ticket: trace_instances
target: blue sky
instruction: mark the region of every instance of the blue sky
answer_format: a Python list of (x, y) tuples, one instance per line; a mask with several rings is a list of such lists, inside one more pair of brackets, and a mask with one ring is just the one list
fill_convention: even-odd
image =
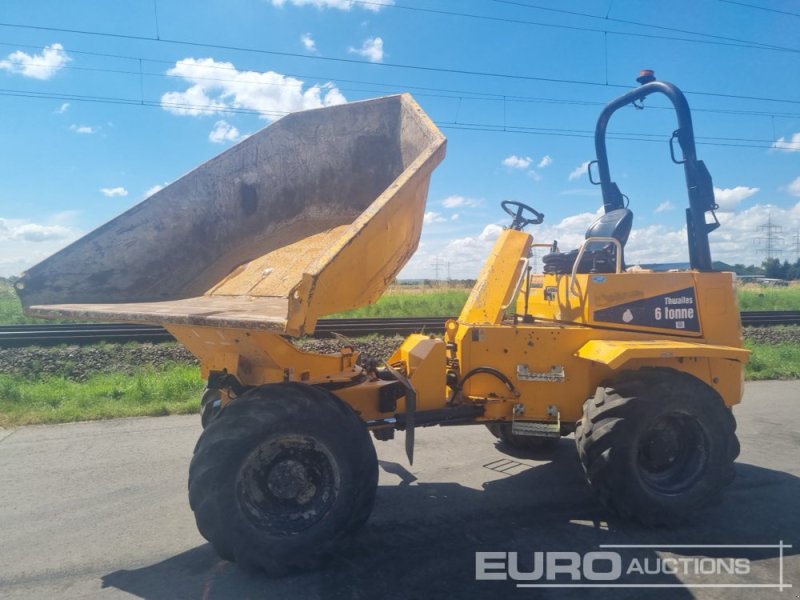
[[(800, 4), (786, 0), (677, 0), (673, 2), (499, 0), (239, 0), (195, 2), (176, 0), (58, 1), (3, 0), (0, 25), (0, 275), (16, 274), (130, 207), (157, 189), (287, 112), (410, 90), (448, 137), (448, 156), (433, 176), (421, 247), (402, 275), (433, 278), (437, 262), (441, 276), (474, 277), (506, 218), (498, 203), (506, 198), (529, 203), (546, 214), (545, 224), (532, 231), (539, 241), (558, 239), (563, 248), (576, 246), (601, 204), (599, 193), (581, 169), (594, 155), (591, 133), (601, 106), (634, 85), (639, 69), (648, 68), (684, 89), (692, 106), (699, 153), (713, 175), (723, 227), (712, 235), (712, 256), (730, 262), (761, 262), (757, 229), (770, 218), (783, 229), (783, 259), (796, 260), (795, 241), (800, 219)], [(623, 138), (609, 141), (612, 172), (636, 214), (627, 256), (630, 262), (686, 261), (683, 171), (670, 162), (667, 144), (675, 119), (662, 100), (650, 98), (644, 111), (624, 110), (616, 114), (609, 132)]]

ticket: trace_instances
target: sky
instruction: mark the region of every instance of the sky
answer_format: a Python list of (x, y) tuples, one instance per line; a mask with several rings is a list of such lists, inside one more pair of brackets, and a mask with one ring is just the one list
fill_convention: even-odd
[[(113, 1), (2, 0), (0, 24), (0, 276), (16, 275), (288, 112), (410, 91), (448, 138), (448, 157), (433, 174), (420, 247), (400, 276), (406, 278), (475, 278), (499, 233), (511, 220), (498, 207), (502, 200), (524, 201), (546, 215), (544, 223), (530, 229), (538, 243), (558, 240), (561, 249), (575, 248), (602, 207), (600, 192), (586, 177), (586, 164), (594, 158), (593, 129), (604, 104), (637, 85), (635, 78), (645, 67), (684, 90), (692, 108), (699, 155), (713, 176), (721, 228), (711, 234), (712, 258), (730, 263), (759, 264), (764, 258), (764, 224), (773, 223), (780, 259), (797, 260), (800, 225), (800, 6), (796, 0), (680, 0), (644, 3), (633, 0), (206, 0), (117, 0)], [(609, 128), (610, 169), (636, 216), (625, 256), (628, 264), (688, 261), (684, 215), (687, 201), (682, 169), (670, 161), (668, 140), (676, 124), (665, 100), (650, 96), (643, 111), (630, 107), (617, 112)]]

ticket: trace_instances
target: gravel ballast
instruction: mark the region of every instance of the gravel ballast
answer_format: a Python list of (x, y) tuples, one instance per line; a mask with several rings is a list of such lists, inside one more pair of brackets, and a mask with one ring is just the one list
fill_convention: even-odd
[[(197, 364), (197, 360), (180, 344), (132, 344), (102, 344), (90, 346), (64, 346), (51, 348), (35, 347), (0, 349), (0, 373), (35, 378), (44, 375), (63, 376), (73, 380), (82, 381), (93, 374), (114, 372), (121, 373), (133, 373), (148, 365), (154, 368), (171, 363)], [(746, 340), (759, 344), (800, 343), (800, 326), (784, 326), (780, 327), (749, 327), (744, 329)], [(353, 340), (357, 350), (368, 356), (381, 360), (386, 360), (405, 339), (400, 336), (386, 337), (372, 336)], [(337, 352), (344, 343), (335, 339), (304, 339), (296, 342), (299, 347), (307, 351), (326, 353)]]
[[(81, 382), (91, 375), (102, 373), (126, 373), (131, 374), (149, 366), (155, 368), (171, 363), (198, 364), (194, 356), (178, 343), (154, 344), (150, 343), (102, 344), (88, 346), (33, 347), (0, 349), (0, 373), (33, 378), (44, 375), (61, 376)], [(389, 337), (375, 336), (353, 340), (357, 350), (363, 354), (383, 360), (389, 357), (405, 338), (399, 336)], [(307, 351), (326, 353), (337, 352), (344, 344), (336, 339), (307, 339), (296, 342), (298, 346)]]

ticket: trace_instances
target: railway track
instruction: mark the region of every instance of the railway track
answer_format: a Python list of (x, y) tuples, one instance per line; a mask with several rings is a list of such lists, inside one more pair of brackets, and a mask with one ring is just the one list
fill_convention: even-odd
[[(150, 342), (154, 343), (174, 341), (173, 337), (160, 326), (118, 323), (92, 323), (88, 324), (57, 324), (11, 325), (0, 326), (0, 347), (50, 346), (61, 344), (87, 345), (102, 342)], [(442, 332), (447, 317), (409, 317), (399, 318), (323, 319), (318, 322), (314, 338), (332, 338), (335, 333), (350, 337), (374, 334), (387, 335), (406, 335), (421, 331)], [(746, 326), (766, 326), (800, 324), (800, 311), (751, 311), (742, 313), (742, 323)]]

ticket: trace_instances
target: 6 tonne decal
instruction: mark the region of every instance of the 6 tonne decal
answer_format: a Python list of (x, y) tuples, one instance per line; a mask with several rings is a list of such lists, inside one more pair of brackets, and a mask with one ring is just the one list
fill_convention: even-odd
[(594, 321), (635, 326), (642, 326), (694, 332), (700, 331), (694, 288), (690, 287), (653, 297), (622, 304), (595, 311), (594, 316)]

